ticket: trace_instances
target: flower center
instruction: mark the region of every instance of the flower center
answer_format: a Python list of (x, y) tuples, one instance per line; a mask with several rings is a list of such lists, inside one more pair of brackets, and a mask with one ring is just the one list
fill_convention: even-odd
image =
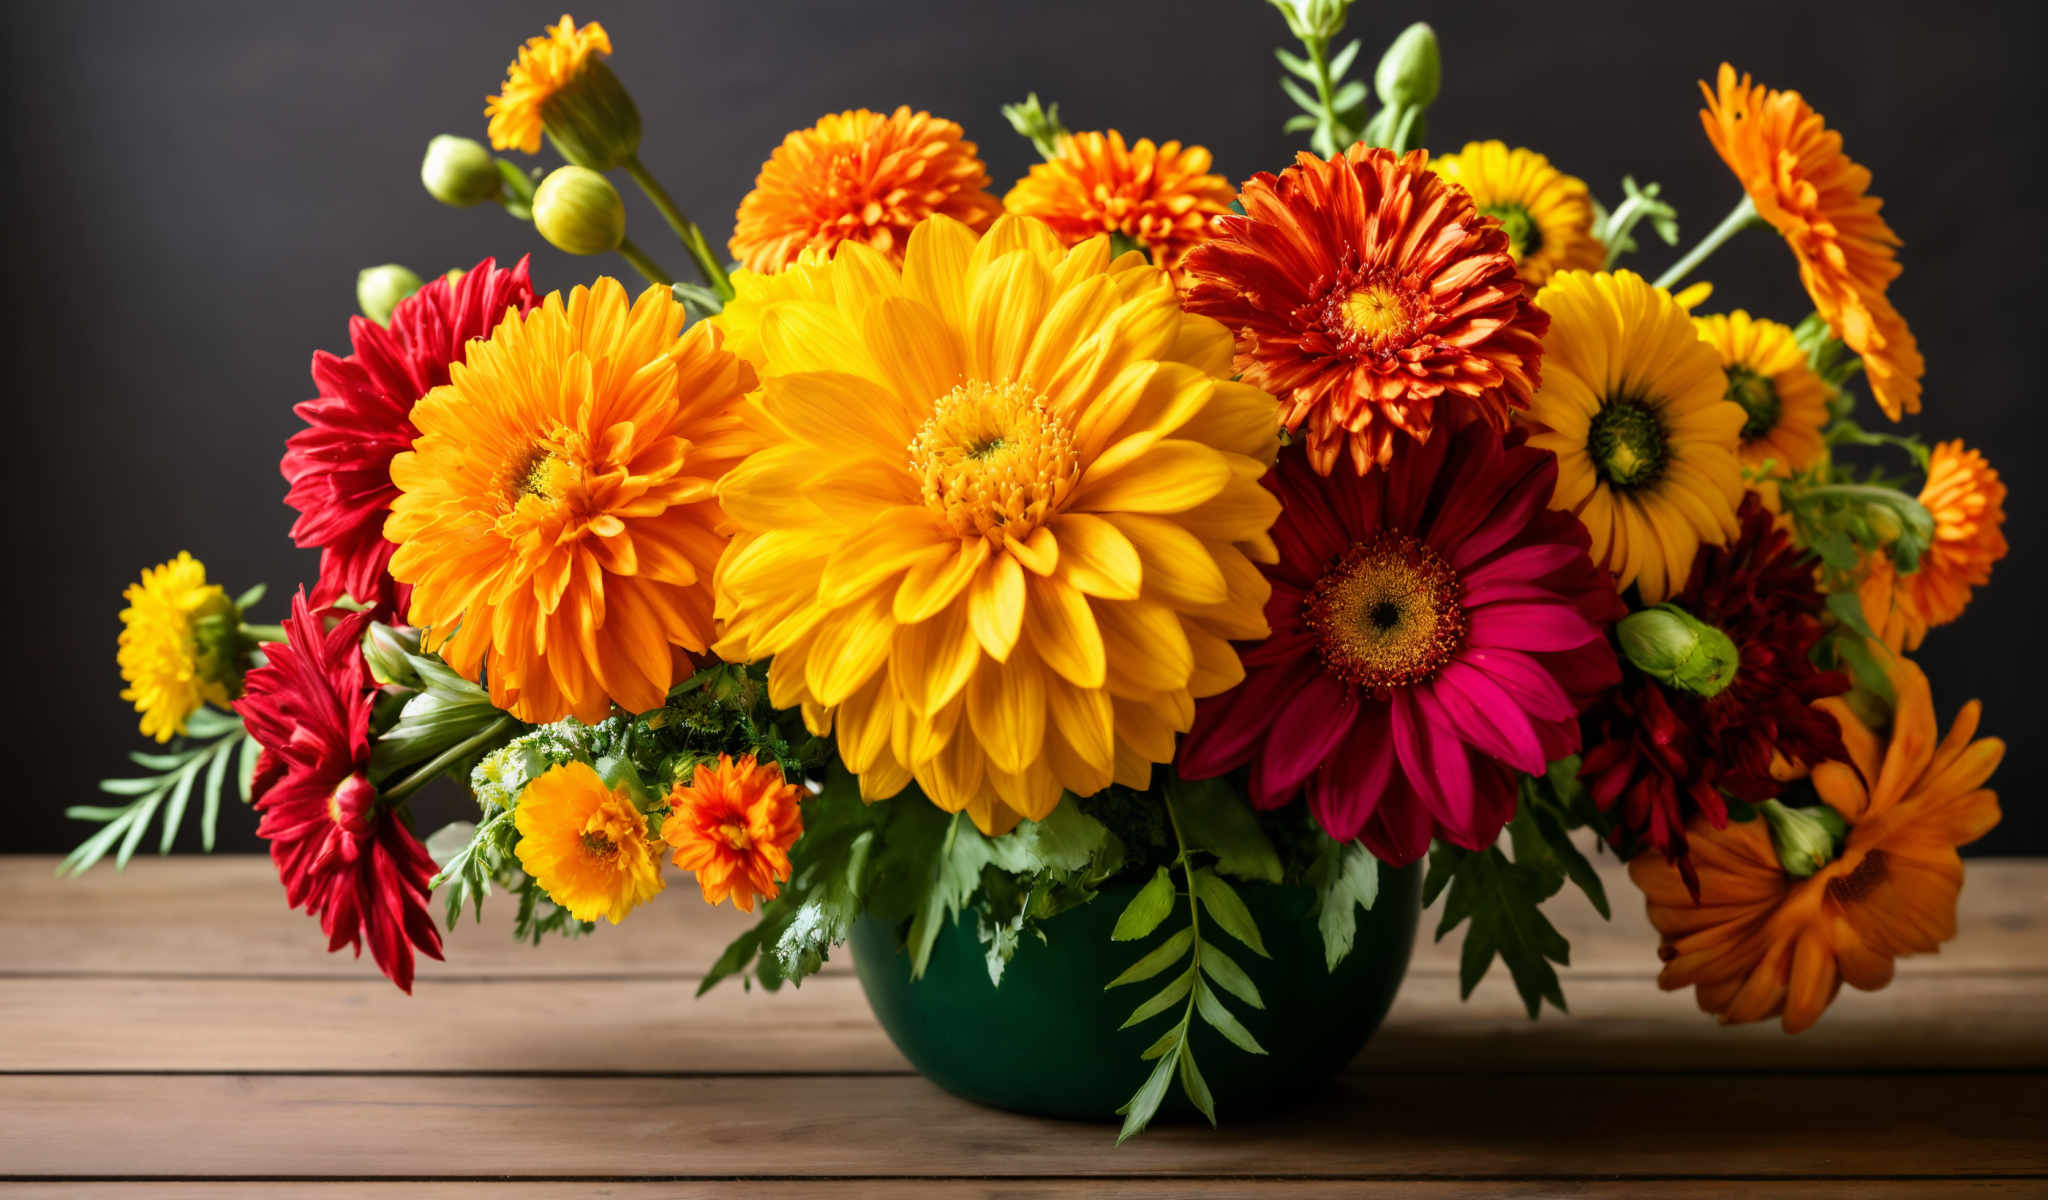
[(499, 474), (498, 489), (501, 499), (500, 512), (511, 512), (526, 496), (548, 501), (560, 500), (571, 482), (575, 469), (561, 436), (532, 442), (523, 452), (508, 459)]
[(1393, 690), (1429, 679), (1461, 648), (1468, 627), (1460, 582), (1454, 569), (1419, 539), (1389, 530), (1368, 542), (1356, 543), (1321, 576), (1304, 601), (1303, 620), (1318, 638), (1320, 656), (1329, 673), (1385, 699)]
[(1345, 326), (1353, 335), (1367, 342), (1376, 350), (1406, 336), (1411, 324), (1410, 315), (1400, 295), (1388, 286), (1377, 284), (1358, 288), (1347, 295), (1342, 303), (1342, 314)]
[(717, 827), (716, 832), (731, 848), (737, 851), (747, 851), (752, 848), (753, 842), (750, 833), (744, 825), (734, 822), (728, 822)]
[(1653, 483), (1662, 473), (1667, 459), (1667, 439), (1661, 421), (1652, 410), (1636, 399), (1607, 400), (1589, 424), (1588, 447), (1596, 472), (1603, 481), (1616, 488), (1629, 489)]
[(924, 503), (943, 516), (961, 537), (1024, 538), (1055, 514), (1079, 479), (1080, 468), (1071, 433), (1035, 390), (1023, 384), (969, 381), (940, 398), (909, 447), (909, 469), (919, 479)]
[(1725, 368), (1727, 384), (1724, 398), (1740, 405), (1747, 416), (1740, 433), (1741, 440), (1746, 443), (1760, 438), (1776, 427), (1781, 411), (1781, 400), (1770, 378), (1744, 365), (1737, 364)]
[(602, 829), (586, 829), (581, 836), (581, 842), (586, 853), (592, 857), (607, 858), (616, 854), (618, 846)]
[(1519, 204), (1480, 205), (1478, 212), (1498, 220), (1508, 237), (1511, 256), (1519, 263), (1542, 249), (1543, 239), (1540, 227), (1526, 208)]

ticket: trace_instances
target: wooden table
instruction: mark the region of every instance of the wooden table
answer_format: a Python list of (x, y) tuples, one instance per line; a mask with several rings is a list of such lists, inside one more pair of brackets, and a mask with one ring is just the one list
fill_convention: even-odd
[(693, 1002), (694, 981), (739, 921), (678, 886), (621, 928), (536, 950), (510, 942), (507, 912), (448, 936), (448, 964), (425, 963), (413, 998), (398, 993), (367, 963), (324, 953), (315, 924), (288, 909), (265, 859), (154, 859), (60, 883), (49, 858), (0, 858), (0, 1172), (11, 1194), (437, 1197), (518, 1189), (522, 1197), (1134, 1196), (1451, 1197), (1502, 1195), (1899, 1197), (2048, 1194), (2048, 863), (1974, 861), (1963, 896), (1962, 933), (1941, 955), (1902, 962), (1895, 985), (1880, 994), (1846, 993), (1813, 1031), (1791, 1039), (1772, 1026), (1724, 1029), (1652, 983), (1657, 959), (1635, 894), (1617, 873), (1607, 880), (1623, 911), (1606, 926), (1575, 895), (1553, 905), (1575, 953), (1564, 983), (1574, 1015), (1527, 1020), (1498, 966), (1468, 1004), (1457, 1002), (1453, 943), (1422, 950), (1389, 1023), (1329, 1095), (1280, 1115), (1218, 1130), (1163, 1125), (1119, 1149), (1108, 1128), (1011, 1116), (959, 1102), (913, 1074), (873, 1022), (844, 960), (801, 988), (769, 996), (726, 987)]

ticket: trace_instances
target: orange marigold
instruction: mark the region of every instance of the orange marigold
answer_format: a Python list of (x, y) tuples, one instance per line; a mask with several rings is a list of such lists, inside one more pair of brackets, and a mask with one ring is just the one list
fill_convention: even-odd
[(1748, 194), (1759, 215), (1775, 227), (1796, 255), (1803, 283), (1819, 312), (1837, 335), (1862, 358), (1874, 397), (1891, 420), (1921, 409), (1920, 382), (1925, 367), (1914, 336), (1886, 296), (1887, 286), (1901, 271), (1894, 254), (1901, 241), (1879, 214), (1883, 201), (1868, 194), (1870, 172), (1843, 154), (1841, 133), (1832, 130), (1797, 91), (1776, 91), (1754, 83), (1724, 62), (1713, 87), (1700, 83), (1708, 107), (1700, 114), (1708, 137)]
[(699, 763), (689, 784), (678, 783), (669, 794), (672, 811), (661, 828), (661, 839), (675, 850), (674, 865), (694, 873), (708, 903), (715, 905), (730, 897), (741, 911), (752, 912), (755, 899), (774, 900), (792, 871), (788, 850), (803, 833), (799, 789), (787, 782), (779, 764), (758, 762), (750, 754), (737, 762), (722, 753), (715, 763)]
[(1944, 625), (1958, 618), (1970, 600), (1971, 589), (1989, 582), (1992, 566), (2006, 555), (2009, 546), (2002, 531), (2007, 487), (1982, 455), (1956, 440), (1933, 447), (1927, 479), (1918, 499), (1935, 520), (1935, 534), (1929, 551), (1921, 557), (1916, 571), (1900, 580), (1913, 605), (1929, 626)]
[(741, 202), (729, 248), (744, 267), (757, 272), (774, 272), (792, 263), (807, 247), (829, 249), (851, 239), (900, 261), (910, 229), (934, 213), (954, 217), (980, 232), (1002, 211), (1000, 202), (985, 189), (992, 180), (960, 125), (904, 106), (887, 115), (861, 109), (825, 116), (814, 127), (790, 133), (762, 167), (753, 189)]
[(1695, 900), (1676, 867), (1659, 854), (1640, 855), (1630, 863), (1630, 876), (1646, 895), (1649, 917), (1662, 936), (1660, 986), (1668, 990), (1695, 986), (1699, 1006), (1729, 1024), (1779, 1017), (1788, 1033), (1812, 1026), (1844, 982), (1871, 991), (1890, 982), (1896, 956), (1934, 951), (1955, 932), (1955, 909), (1964, 869), (1956, 849), (1986, 833), (2000, 818), (1995, 793), (1983, 787), (2003, 756), (2002, 740), (1974, 738), (1981, 713), (1977, 701), (1964, 706), (1945, 738), (1940, 738), (1926, 676), (1910, 661), (1894, 656), (1887, 660), (1896, 700), (1888, 733), (1873, 730), (1842, 698), (1818, 702), (1838, 720), (1848, 753), (1845, 761), (1822, 763), (1811, 771), (1812, 787), (1849, 825), (1838, 854), (1808, 878), (1792, 878), (1782, 866), (1765, 819), (1716, 827), (1700, 818), (1687, 833), (1700, 890)]
[(608, 55), (613, 51), (607, 32), (595, 21), (577, 29), (571, 15), (564, 13), (556, 26), (547, 27), (546, 34), (528, 39), (510, 66), (499, 94), (487, 99), (488, 135), (493, 148), (501, 150), (516, 149), (531, 155), (538, 152), (544, 127), (543, 108), (554, 95), (580, 75), (594, 55)]
[(1120, 131), (1074, 133), (1062, 141), (1058, 157), (1035, 164), (1002, 201), (1008, 211), (1044, 220), (1065, 245), (1074, 245), (1101, 233), (1121, 234), (1145, 248), (1155, 264), (1177, 278), (1181, 261), (1192, 247), (1206, 238), (1212, 217), (1227, 212), (1236, 192), (1222, 176), (1210, 172), (1212, 158), (1207, 148), (1172, 142), (1156, 145), (1148, 138), (1127, 146)]
[(1499, 221), (1478, 213), (1469, 195), (1428, 169), (1426, 151), (1401, 155), (1360, 145), (1327, 161), (1305, 153), (1278, 176), (1262, 173), (1246, 183), (1240, 197), (1245, 213), (1215, 218), (1215, 234), (1184, 259), (1187, 310), (1220, 319), (1235, 335), (1235, 368), (1245, 381), (1278, 396), (1284, 428), (1306, 430), (1306, 450), (1318, 473), (1328, 474), (1346, 448), (1360, 473), (1386, 463), (1400, 444), (1426, 441), (1440, 423), (1453, 427), (1476, 418), (1504, 428), (1509, 410), (1525, 408), (1537, 386), (1547, 315), (1531, 305)]

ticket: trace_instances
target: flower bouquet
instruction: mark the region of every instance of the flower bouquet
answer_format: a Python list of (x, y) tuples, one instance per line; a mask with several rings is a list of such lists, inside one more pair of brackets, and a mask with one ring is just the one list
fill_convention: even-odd
[[(1622, 855), (1661, 936), (1662, 983), (1724, 1020), (1812, 1025), (1845, 983), (1870, 990), (1953, 934), (1963, 845), (1999, 819), (1987, 781), (2002, 753), (1969, 704), (1943, 734), (1915, 651), (1928, 627), (1956, 619), (2001, 554), (2004, 486), (1979, 454), (1859, 421), (1857, 375), (1887, 423), (1921, 409), (1922, 357), (1885, 290), (1900, 268), (1868, 176), (1804, 99), (1720, 67), (1701, 118), (1742, 195), (1731, 214), (1654, 281), (1620, 265), (1679, 228), (1658, 187), (1624, 178), (1613, 208), (1541, 154), (1487, 140), (1435, 158), (1421, 148), (1441, 69), (1427, 26), (1400, 33), (1366, 82), (1343, 0), (1273, 0), (1298, 46), (1278, 54), (1309, 150), (1234, 187), (1199, 146), (1069, 128), (1034, 96), (1004, 113), (1044, 159), (1002, 197), (958, 124), (921, 112), (843, 111), (785, 138), (738, 206), (729, 263), (642, 164), (642, 123), (602, 27), (565, 18), (521, 49), (487, 108), (489, 144), (437, 136), (422, 165), (427, 192), (446, 204), (498, 208), (564, 251), (622, 257), (645, 288), (605, 276), (543, 295), (522, 258), (422, 279), (393, 265), (364, 272), (347, 355), (319, 352), (282, 463), (296, 544), (321, 551), (319, 577), (267, 626), (183, 553), (129, 588), (118, 662), (147, 737), (146, 776), (103, 783), (124, 805), (73, 810), (99, 826), (65, 865), (127, 860), (154, 826), (167, 850), (193, 803), (207, 845), (233, 768), (293, 905), (410, 991), (417, 954), (440, 959), (445, 929), (502, 892), (525, 939), (624, 921), (679, 874), (754, 918), (703, 981), (797, 985), (849, 940), (875, 1010), (912, 1060), (944, 1085), (995, 1105), (1148, 1122), (1168, 1103), (1207, 1115), (1299, 1090), (1347, 1062), (1392, 1001), (1423, 905), (1442, 904), (1439, 939), (1462, 927), (1465, 992), (1500, 958), (1532, 1015), (1561, 995), (1568, 947), (1540, 910), (1569, 881), (1608, 912), (1590, 847)], [(1709, 312), (1700, 264), (1749, 228), (1773, 230), (1799, 267), (1783, 316)], [(626, 230), (617, 177), (646, 192), (697, 276), (680, 281)], [(467, 783), (469, 814), (421, 840), (414, 794), (442, 777)], [(521, 158), (546, 138), (566, 165), (530, 170)]]

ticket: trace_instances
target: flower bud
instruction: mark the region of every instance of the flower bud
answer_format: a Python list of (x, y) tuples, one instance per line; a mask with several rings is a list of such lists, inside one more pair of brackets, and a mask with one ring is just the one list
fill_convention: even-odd
[(535, 191), (532, 208), (536, 228), (549, 243), (571, 254), (594, 255), (617, 249), (625, 234), (625, 211), (620, 197), (611, 183), (595, 170), (575, 165), (559, 168), (547, 176)]
[(1622, 649), (1633, 664), (1662, 683), (1708, 697), (1716, 695), (1732, 682), (1739, 667), (1739, 651), (1725, 633), (1667, 602), (1629, 615), (1616, 626)]
[(444, 133), (430, 140), (421, 168), (421, 178), (426, 190), (439, 202), (456, 207), (473, 206), (496, 198), (502, 183), (502, 178), (490, 152), (480, 142)]
[(1770, 826), (1772, 842), (1782, 867), (1789, 876), (1803, 879), (1811, 876), (1835, 857), (1848, 828), (1845, 819), (1832, 808), (1824, 804), (1789, 809), (1776, 799), (1768, 799), (1757, 806)]
[(633, 100), (613, 71), (602, 60), (592, 57), (576, 77), (559, 88), (542, 104), (541, 113), (545, 134), (559, 153), (571, 164), (599, 171), (609, 171), (636, 155), (642, 134), (641, 117)]
[(380, 685), (418, 689), (421, 677), (408, 656), (418, 652), (418, 631), (396, 629), (380, 622), (372, 622), (362, 639), (362, 652), (372, 676)]
[(1433, 30), (1426, 22), (1413, 23), (1397, 37), (1380, 61), (1374, 75), (1375, 89), (1382, 103), (1389, 107), (1427, 108), (1438, 94), (1441, 72), (1438, 44)]
[(1353, 0), (1268, 0), (1283, 14), (1291, 33), (1303, 41), (1328, 41), (1342, 31)]
[(416, 273), (399, 264), (386, 264), (362, 270), (359, 274), (356, 288), (359, 310), (367, 317), (380, 325), (387, 324), (395, 307), (422, 287), (424, 283)]

